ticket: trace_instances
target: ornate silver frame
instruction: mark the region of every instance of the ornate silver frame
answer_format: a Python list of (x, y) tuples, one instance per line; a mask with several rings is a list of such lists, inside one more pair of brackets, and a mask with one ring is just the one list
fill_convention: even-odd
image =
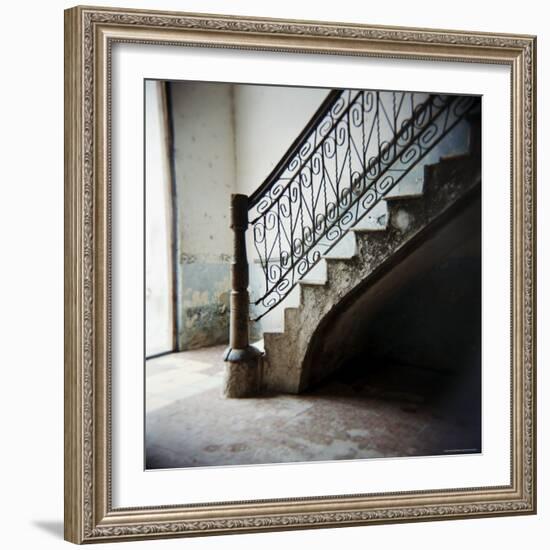
[[(294, 21), (100, 8), (76, 7), (65, 12), (65, 470), (65, 539), (76, 543), (296, 529), (536, 513), (535, 381), (536, 315), (535, 276), (536, 233), (535, 202), (535, 72), (536, 38), (531, 36), (369, 26), (335, 23)], [(111, 502), (110, 436), (110, 283), (109, 123), (110, 55), (112, 45), (119, 41), (162, 44), (370, 56), (503, 64), (510, 67), (512, 76), (512, 290), (512, 438), (511, 485), (500, 487), (290, 499), (113, 510)]]

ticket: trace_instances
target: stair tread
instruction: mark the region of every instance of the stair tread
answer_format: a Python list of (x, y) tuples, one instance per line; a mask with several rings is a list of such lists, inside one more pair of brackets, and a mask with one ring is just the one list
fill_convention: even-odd
[(386, 226), (372, 227), (354, 227), (350, 230), (357, 233), (370, 232), (383, 232), (387, 230), (388, 229), (387, 224)]
[(340, 255), (342, 256), (328, 255), (322, 255), (321, 258), (327, 260), (344, 260), (351, 259), (357, 255), (358, 254), (353, 254), (352, 256), (348, 256)]
[(298, 281), (298, 284), (304, 285), (315, 286), (324, 286), (327, 282), (323, 280), (312, 280), (314, 279), (307, 280), (303, 280), (303, 279)]
[(405, 200), (414, 199), (418, 199), (424, 197), (424, 193), (410, 193), (406, 194), (390, 196), (386, 196), (383, 200), (391, 202), (394, 201)]
[(331, 256), (323, 258), (325, 259), (325, 260), (330, 262), (341, 261), (348, 261), (353, 260), (358, 257), (357, 253), (352, 256), (340, 257)]

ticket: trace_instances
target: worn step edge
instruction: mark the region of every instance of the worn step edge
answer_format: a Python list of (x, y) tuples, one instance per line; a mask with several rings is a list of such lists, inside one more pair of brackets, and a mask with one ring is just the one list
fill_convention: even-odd
[(452, 154), (441, 156), (439, 162), (426, 166), (436, 166), (440, 164), (468, 160), (472, 157), (472, 153), (468, 152), (465, 153)]
[(357, 253), (352, 254), (354, 255), (348, 256), (322, 256), (322, 259), (327, 260), (333, 261), (334, 260), (342, 260), (340, 261), (351, 259), (357, 256)]
[(409, 193), (411, 194), (406, 194), (391, 196), (386, 196), (383, 200), (389, 203), (397, 202), (403, 200), (419, 199), (423, 197), (424, 197), (424, 193)]
[(386, 225), (378, 227), (369, 228), (363, 227), (354, 227), (349, 230), (355, 233), (380, 233), (386, 231), (387, 231), (388, 228), (387, 223)]
[(345, 262), (353, 263), (353, 262), (359, 255), (359, 253), (358, 253), (354, 255), (354, 256), (341, 258), (333, 257), (329, 257), (324, 259), (327, 261), (327, 264), (332, 264), (340, 262)]
[(326, 284), (326, 280), (320, 280), (322, 279), (315, 280), (311, 279), (309, 280), (300, 280), (299, 279), (298, 284), (304, 286), (323, 286)]

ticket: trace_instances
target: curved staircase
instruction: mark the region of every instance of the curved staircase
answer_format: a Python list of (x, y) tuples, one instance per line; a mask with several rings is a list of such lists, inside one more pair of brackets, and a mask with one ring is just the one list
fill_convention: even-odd
[[(481, 182), (480, 102), (478, 98), (421, 94), (410, 92), (377, 92), (342, 90), (331, 93), (264, 183), (250, 196), (234, 195), (231, 215), (235, 246), (232, 271), (231, 339), (225, 358), (227, 365), (224, 393), (231, 397), (243, 397), (264, 392), (297, 393), (306, 389), (310, 381), (307, 362), (310, 343), (320, 327), (338, 307), (367, 289), (372, 281), (388, 272), (426, 238), (440, 231), (472, 198), (479, 197)], [(282, 332), (266, 331), (257, 346), (249, 346), (249, 314), (255, 323), (266, 316), (281, 312), (284, 307)], [(250, 304), (247, 247), (262, 270), (263, 287)], [(299, 303), (295, 308), (282, 305), (296, 286), (299, 290)], [(252, 230), (247, 245), (246, 232), (250, 225)], [(460, 135), (461, 125), (469, 129)], [(462, 143), (455, 143), (458, 134)], [(420, 187), (413, 185), (420, 178)]]
[(304, 378), (304, 364), (311, 339), (323, 320), (342, 301), (361, 287), (366, 289), (372, 277), (417, 239), (441, 228), (441, 221), (447, 222), (452, 219), (453, 211), (459, 212), (460, 208), (479, 193), (481, 181), (481, 167), (479, 153), (473, 152), (467, 155), (443, 159), (437, 164), (426, 166), (422, 194), (395, 196), (384, 199), (387, 206), (387, 225), (374, 228), (351, 228), (350, 233), (354, 236), (355, 250), (349, 257), (326, 256), (322, 259), (326, 264), (326, 282), (299, 280), (300, 296), (300, 306), (284, 309), (284, 332), (264, 333), (261, 387), (264, 391), (274, 392), (297, 393), (307, 388), (307, 382)]

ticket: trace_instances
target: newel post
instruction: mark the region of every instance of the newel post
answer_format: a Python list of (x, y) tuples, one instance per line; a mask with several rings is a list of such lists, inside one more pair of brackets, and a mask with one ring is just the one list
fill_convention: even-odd
[(248, 291), (249, 279), (249, 271), (246, 247), (246, 232), (248, 225), (248, 196), (241, 194), (233, 194), (231, 198), (230, 217), (230, 225), (233, 232), (233, 257), (231, 265), (230, 331), (230, 341), (224, 357), (226, 363), (223, 392), (226, 397), (245, 397), (255, 395), (259, 392), (260, 384), (260, 351), (249, 344), (249, 295)]

